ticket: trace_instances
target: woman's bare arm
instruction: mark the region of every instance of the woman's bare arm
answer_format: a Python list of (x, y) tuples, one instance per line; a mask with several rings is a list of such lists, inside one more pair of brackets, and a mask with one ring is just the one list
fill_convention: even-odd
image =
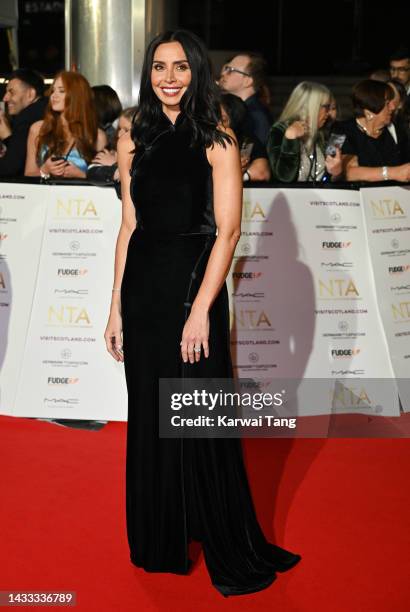
[(128, 132), (119, 138), (117, 149), (119, 174), (120, 173), (122, 201), (122, 220), (117, 239), (115, 255), (114, 276), (114, 280), (110, 312), (110, 315), (105, 334), (107, 349), (114, 358), (118, 361), (123, 361), (122, 350), (121, 352), (122, 343), (121, 300), (120, 291), (125, 265), (128, 246), (131, 235), (136, 227), (136, 222), (135, 209), (130, 194), (130, 171), (133, 154), (134, 144)]
[(222, 145), (216, 144), (207, 151), (209, 161), (212, 166), (215, 220), (218, 230), (218, 234), (210, 255), (202, 282), (196, 297), (192, 305), (190, 315), (184, 327), (181, 345), (181, 351), (184, 362), (200, 359), (197, 352), (194, 357), (193, 347), (203, 345), (205, 357), (209, 355), (208, 337), (209, 333), (209, 311), (223, 284), (229, 271), (236, 245), (240, 237), (242, 202), (242, 175), (239, 152), (234, 133), (229, 129), (225, 130), (234, 140), (233, 144), (227, 144), (225, 149)]
[[(374, 182), (384, 180), (383, 171), (383, 167), (368, 167), (359, 165), (357, 156), (351, 155), (343, 155), (343, 164), (344, 164), (346, 180), (351, 181), (365, 181)], [(391, 166), (387, 167), (387, 179), (403, 182), (406, 182), (410, 181), (410, 163), (406, 163), (398, 166)]]
[(25, 176), (40, 176), (40, 172), (36, 157), (38, 137), (43, 121), (37, 121), (31, 125), (27, 141), (27, 151), (26, 158), (25, 171), (24, 172)]

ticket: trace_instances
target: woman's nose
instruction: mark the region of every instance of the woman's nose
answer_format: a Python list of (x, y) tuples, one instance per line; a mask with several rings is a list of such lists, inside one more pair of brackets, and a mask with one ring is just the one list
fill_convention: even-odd
[(166, 74), (166, 81), (171, 82), (175, 80), (175, 76), (174, 71), (173, 69), (169, 69)]

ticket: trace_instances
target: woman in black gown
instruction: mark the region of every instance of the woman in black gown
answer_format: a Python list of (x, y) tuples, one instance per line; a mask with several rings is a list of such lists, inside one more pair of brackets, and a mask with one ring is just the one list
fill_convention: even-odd
[(229, 322), (228, 299), (225, 281), (240, 234), (242, 187), (239, 151), (232, 131), (223, 128), (206, 50), (201, 41), (190, 32), (180, 30), (157, 36), (147, 48), (142, 72), (139, 109), (131, 134), (122, 136), (117, 149), (123, 197), (123, 218), (117, 242), (112, 306), (105, 336), (108, 351), (117, 361), (124, 361), (129, 400), (128, 412), (126, 472), (126, 507), (127, 531), (132, 563), (148, 571), (187, 574), (191, 564), (188, 555), (188, 543), (193, 539), (201, 541), (208, 570), (213, 584), (224, 596), (254, 592), (269, 586), (279, 572), (292, 568), (301, 557), (266, 541), (256, 518), (243, 461), (240, 439), (166, 439), (158, 436), (158, 384), (160, 378), (232, 378), (232, 369), (229, 348)]

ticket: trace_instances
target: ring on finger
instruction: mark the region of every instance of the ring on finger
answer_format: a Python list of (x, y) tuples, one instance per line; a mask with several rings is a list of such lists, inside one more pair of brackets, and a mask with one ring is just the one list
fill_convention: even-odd
[(194, 347), (194, 351), (195, 353), (199, 353), (201, 352), (201, 348), (200, 346), (198, 347)]

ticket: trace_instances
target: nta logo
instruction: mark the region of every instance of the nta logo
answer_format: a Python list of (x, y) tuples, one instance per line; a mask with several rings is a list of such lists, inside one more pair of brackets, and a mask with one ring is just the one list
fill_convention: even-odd
[(56, 209), (56, 213), (57, 217), (78, 217), (97, 218), (97, 211), (94, 204), (91, 200), (87, 201), (82, 198), (71, 198), (66, 201), (59, 199), (57, 200)]
[(397, 200), (387, 199), (384, 199), (375, 201), (371, 200), (371, 207), (373, 216), (377, 218), (395, 218), (398, 216), (404, 217), (405, 215), (403, 209)]
[(320, 298), (327, 299), (331, 298), (335, 299), (354, 298), (359, 298), (359, 293), (352, 279), (331, 279), (324, 281), (319, 278), (319, 292)]
[(48, 314), (48, 324), (71, 325), (80, 325), (82, 324), (91, 325), (90, 319), (86, 309), (73, 306), (65, 305), (58, 308), (49, 305)]

